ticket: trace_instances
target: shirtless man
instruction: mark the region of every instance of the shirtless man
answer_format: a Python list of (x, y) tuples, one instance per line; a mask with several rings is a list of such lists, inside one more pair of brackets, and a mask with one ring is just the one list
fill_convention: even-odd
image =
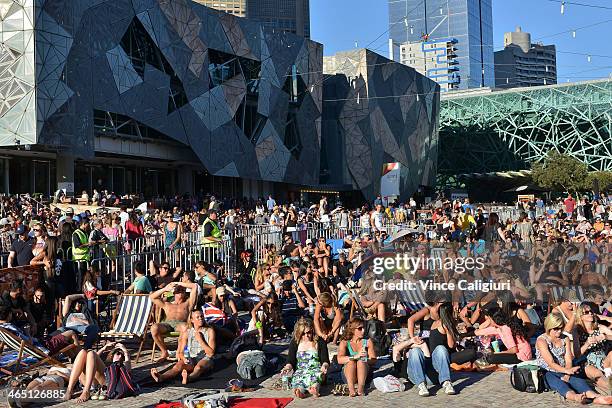
[[(172, 282), (148, 296), (155, 305), (163, 310), (165, 317), (163, 322), (154, 324), (151, 329), (152, 336), (155, 343), (160, 349), (161, 355), (158, 361), (163, 361), (170, 357), (163, 338), (169, 333), (175, 331), (181, 331), (182, 327), (185, 326), (191, 310), (193, 310), (197, 302), (197, 288), (195, 283), (187, 282)], [(165, 301), (161, 297), (167, 292), (174, 292), (174, 298), (172, 302)], [(186, 292), (186, 289), (190, 289), (189, 298)]]

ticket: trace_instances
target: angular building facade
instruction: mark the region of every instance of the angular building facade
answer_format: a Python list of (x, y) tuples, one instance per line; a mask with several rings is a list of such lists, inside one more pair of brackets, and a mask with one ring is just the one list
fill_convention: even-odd
[(435, 181), (438, 145), (438, 123), (440, 100), (440, 85), (418, 73), (415, 69), (390, 60), (369, 50), (362, 49), (338, 53), (334, 56), (324, 57), (324, 102), (323, 133), (321, 163), (323, 184), (349, 184), (361, 191), (366, 199), (374, 199), (380, 192), (381, 177), (386, 163), (400, 163), (400, 175), (399, 190), (401, 199), (406, 199), (419, 190), (433, 185)]
[[(0, 59), (3, 69), (0, 75), (0, 146), (5, 146), (7, 155), (36, 156), (50, 163), (47, 170), (40, 171), (40, 177), (47, 177), (49, 189), (53, 191), (57, 182), (76, 183), (76, 189), (113, 188), (115, 175), (107, 176), (105, 170), (83, 170), (98, 160), (123, 169), (117, 176), (118, 193), (136, 191), (149, 181), (141, 177), (136, 182), (129, 165), (147, 159), (154, 170), (163, 162), (165, 168), (187, 165), (203, 174), (302, 185), (316, 185), (319, 180), (322, 98), (322, 45), (292, 34), (273, 32), (259, 24), (214, 10), (188, 0), (0, 0)], [(173, 174), (177, 191), (183, 177)], [(2, 166), (12, 166), (16, 163), (3, 161)], [(4, 191), (16, 191), (5, 184)]]

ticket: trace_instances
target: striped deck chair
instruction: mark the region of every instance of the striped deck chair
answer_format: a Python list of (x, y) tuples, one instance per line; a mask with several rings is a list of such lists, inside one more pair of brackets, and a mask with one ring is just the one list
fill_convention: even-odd
[(365, 318), (367, 314), (365, 308), (361, 302), (359, 293), (359, 289), (349, 289), (349, 295), (351, 299), (351, 306), (349, 319), (350, 317), (351, 319), (356, 311), (360, 315)]
[(138, 362), (152, 317), (153, 304), (147, 294), (122, 294), (117, 304), (116, 314), (111, 325), (112, 330), (100, 334), (100, 338), (123, 338), (130, 339), (135, 338), (141, 340), (135, 361)]
[(422, 309), (426, 306), (426, 303), (423, 291), (418, 281), (415, 290), (406, 290), (397, 292), (399, 300), (402, 305), (406, 310), (407, 314), (413, 313)]
[[(15, 361), (0, 368), (0, 371), (9, 375), (14, 376), (27, 372), (42, 365), (47, 364), (56, 366), (65, 367), (63, 363), (58, 360), (57, 356), (70, 350), (76, 347), (74, 344), (70, 344), (52, 355), (46, 350), (41, 349), (30, 342), (22, 339), (6, 329), (0, 327), (0, 353), (5, 347), (18, 352), (17, 357)], [(35, 358), (38, 361), (29, 365), (23, 361), (28, 356)], [(10, 368), (14, 366), (14, 370)]]
[(571, 289), (575, 290), (578, 299), (581, 303), (585, 300), (585, 296), (583, 288), (579, 285), (573, 286), (550, 286), (548, 290), (548, 314), (554, 306), (553, 304), (558, 304), (564, 290), (567, 289)]

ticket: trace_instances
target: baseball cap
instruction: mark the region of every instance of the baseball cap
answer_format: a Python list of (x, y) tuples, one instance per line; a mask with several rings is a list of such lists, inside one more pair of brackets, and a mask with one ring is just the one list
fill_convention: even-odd
[(69, 207), (68, 207), (65, 212), (67, 216), (68, 215), (74, 215), (74, 212), (73, 208)]
[(216, 296), (222, 296), (226, 295), (226, 291), (224, 287), (222, 286), (216, 288)]
[(305, 242), (306, 245), (312, 244), (312, 239), (307, 239)]
[(16, 228), (15, 232), (17, 235), (21, 235), (25, 233), (26, 232), (25, 227), (24, 225), (20, 225)]
[(9, 220), (7, 219), (9, 218), (4, 218), (0, 219), (0, 226), (5, 226), (10, 224)]

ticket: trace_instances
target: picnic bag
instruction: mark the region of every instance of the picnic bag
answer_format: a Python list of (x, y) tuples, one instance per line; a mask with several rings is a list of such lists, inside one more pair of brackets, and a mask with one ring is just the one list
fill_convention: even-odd
[(405, 385), (397, 378), (391, 375), (388, 375), (384, 377), (378, 377), (374, 378), (373, 382), (376, 389), (384, 393), (399, 392), (403, 392), (405, 389)]
[(114, 362), (105, 369), (105, 376), (107, 384), (107, 399), (119, 399), (130, 396), (134, 396), (138, 393), (139, 389), (138, 385), (133, 380), (129, 372), (123, 363), (118, 362)]
[(514, 365), (510, 374), (511, 385), (515, 389), (522, 392), (535, 393), (541, 393), (546, 391), (546, 386), (544, 372), (542, 369), (532, 369), (528, 367), (521, 367)]
[(247, 332), (234, 339), (229, 348), (229, 353), (231, 354), (232, 358), (236, 358), (241, 352), (251, 350), (259, 350), (261, 347), (258, 342), (258, 330)]

